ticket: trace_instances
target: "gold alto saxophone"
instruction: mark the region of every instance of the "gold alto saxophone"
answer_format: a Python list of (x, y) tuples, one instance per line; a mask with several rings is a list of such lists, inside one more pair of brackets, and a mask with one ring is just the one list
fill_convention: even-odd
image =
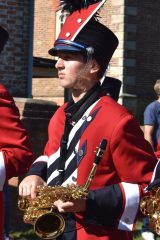
[(93, 166), (90, 173), (84, 186), (76, 185), (67, 185), (66, 187), (60, 186), (54, 186), (56, 187), (48, 186), (37, 186), (36, 199), (32, 199), (29, 197), (21, 197), (18, 202), (18, 208), (24, 212), (23, 220), (25, 223), (29, 223), (33, 225), (36, 235), (43, 239), (55, 239), (63, 233), (65, 226), (65, 221), (62, 215), (57, 212), (53, 204), (56, 200), (60, 199), (64, 201), (67, 201), (75, 199), (85, 199), (88, 193), (89, 188), (92, 180), (96, 172), (97, 166), (102, 158), (107, 145), (106, 139), (103, 139), (100, 144), (100, 145), (97, 149), (94, 161)]
[(149, 218), (149, 220), (150, 226), (153, 231), (153, 232), (157, 232), (155, 233), (160, 236), (160, 187), (155, 187), (157, 188), (152, 189), (152, 192), (148, 192), (148, 195), (144, 196), (141, 201), (140, 205), (140, 209), (143, 214)]

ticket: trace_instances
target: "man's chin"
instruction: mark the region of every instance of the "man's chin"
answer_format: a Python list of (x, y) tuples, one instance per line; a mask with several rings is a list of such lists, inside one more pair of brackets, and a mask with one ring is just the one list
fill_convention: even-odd
[(66, 82), (60, 81), (60, 86), (66, 89), (71, 89), (72, 87), (73, 86), (65, 83)]

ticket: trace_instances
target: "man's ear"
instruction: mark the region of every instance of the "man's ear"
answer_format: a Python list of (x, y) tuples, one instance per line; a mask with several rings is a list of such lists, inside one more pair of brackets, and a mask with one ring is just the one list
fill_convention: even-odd
[(99, 71), (100, 70), (100, 66), (96, 60), (94, 59), (93, 58), (92, 63), (91, 73), (95, 73)]

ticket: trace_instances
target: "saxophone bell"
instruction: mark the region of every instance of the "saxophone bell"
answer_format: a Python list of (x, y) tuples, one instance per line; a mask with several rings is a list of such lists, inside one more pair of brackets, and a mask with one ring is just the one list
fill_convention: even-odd
[(41, 215), (43, 216), (38, 217), (34, 225), (34, 230), (37, 236), (38, 236), (43, 239), (55, 239), (60, 235), (63, 233), (65, 227), (65, 223), (64, 219), (60, 214), (53, 212), (48, 212), (48, 213)]

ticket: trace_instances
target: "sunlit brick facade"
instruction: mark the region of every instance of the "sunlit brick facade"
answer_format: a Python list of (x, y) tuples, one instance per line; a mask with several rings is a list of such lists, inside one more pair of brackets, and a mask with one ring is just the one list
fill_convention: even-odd
[[(0, 1), (0, 17), (2, 25), (10, 32), (10, 39), (3, 53), (0, 57), (1, 61), (0, 72), (0, 76), (1, 80), (6, 86), (10, 88), (14, 96), (19, 96), (24, 97), (29, 96), (38, 99), (50, 100), (60, 105), (63, 103), (64, 91), (60, 86), (57, 78), (55, 67), (44, 67), (42, 63), (36, 70), (32, 67), (34, 60), (30, 57), (52, 60), (48, 53), (48, 49), (52, 46), (60, 27), (58, 15), (59, 11), (59, 0), (37, 0), (33, 1), (25, 0), (23, 1), (13, 0)], [(109, 67), (108, 75), (120, 79), (122, 82), (121, 92), (119, 102), (134, 112), (138, 119), (142, 119), (142, 115), (145, 105), (155, 98), (153, 87), (154, 82), (160, 75), (160, 67), (159, 69), (160, 56), (159, 52), (160, 48), (160, 34), (159, 27), (160, 17), (159, 12), (160, 4), (157, 0), (153, 3), (148, 0), (108, 0), (100, 12), (101, 17), (100, 21), (113, 30), (119, 39), (119, 46), (113, 57)], [(41, 69), (41, 74), (38, 73)]]

